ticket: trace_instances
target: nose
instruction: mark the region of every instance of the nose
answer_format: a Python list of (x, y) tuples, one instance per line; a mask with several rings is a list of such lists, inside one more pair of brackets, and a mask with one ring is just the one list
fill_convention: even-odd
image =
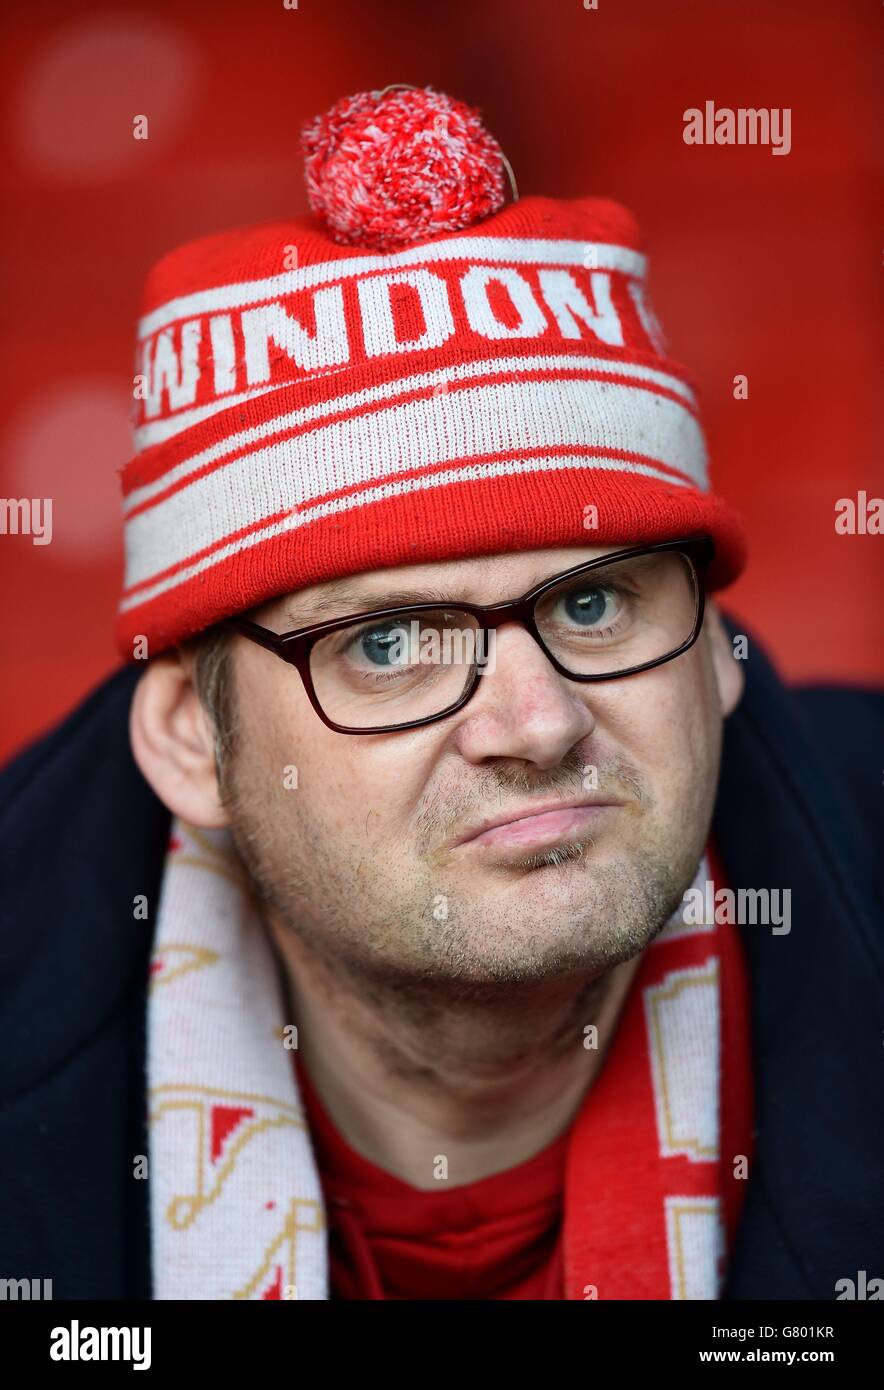
[(467, 761), (478, 764), (490, 758), (517, 759), (547, 770), (557, 766), (574, 745), (593, 731), (596, 722), (583, 696), (583, 688), (558, 674), (529, 632), (517, 624), (506, 624), (497, 629), (493, 669), (480, 676), (479, 687), (464, 712), (456, 733), (457, 749)]

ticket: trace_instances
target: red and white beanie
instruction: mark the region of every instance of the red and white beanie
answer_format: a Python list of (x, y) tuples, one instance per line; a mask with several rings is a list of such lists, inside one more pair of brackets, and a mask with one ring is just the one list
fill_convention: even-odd
[(709, 489), (706, 448), (694, 389), (684, 367), (670, 359), (646, 291), (647, 265), (635, 220), (624, 207), (604, 199), (513, 198), (508, 162), (474, 110), (433, 90), (398, 87), (347, 98), (303, 129), (310, 216), (209, 237), (167, 254), (149, 276), (138, 330), (136, 456), (123, 470), (126, 570), (116, 636), (126, 656), (145, 637), (151, 654), (280, 594), (340, 576), (392, 566), (554, 546), (639, 543), (702, 534), (716, 540), (711, 587), (728, 584), (742, 568), (745, 550), (741, 518)]

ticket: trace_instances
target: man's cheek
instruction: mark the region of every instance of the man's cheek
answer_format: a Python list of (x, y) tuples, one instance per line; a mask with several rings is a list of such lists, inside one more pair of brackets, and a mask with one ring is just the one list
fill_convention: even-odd
[(351, 848), (360, 852), (381, 837), (389, 815), (388, 801), (393, 787), (387, 787), (383, 776), (365, 779), (364, 771), (353, 766), (350, 760), (336, 761), (329, 753), (314, 749), (301, 763), (301, 810), (316, 826), (322, 826), (324, 837), (330, 838), (330, 851)]

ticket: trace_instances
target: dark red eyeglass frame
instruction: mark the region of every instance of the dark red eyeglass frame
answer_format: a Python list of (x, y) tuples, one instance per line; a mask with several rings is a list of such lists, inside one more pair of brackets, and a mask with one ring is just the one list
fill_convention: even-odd
[[(547, 579), (518, 598), (493, 605), (480, 605), (457, 601), (449, 603), (423, 602), (369, 610), (279, 634), (239, 615), (223, 621), (221, 626), (257, 643), (297, 669), (310, 702), (324, 725), (341, 734), (370, 735), (403, 731), (439, 721), (462, 709), (476, 691), (481, 673), (477, 666), (473, 678), (456, 702), (436, 714), (404, 723), (367, 728), (355, 728), (337, 724), (324, 712), (315, 691), (309, 665), (312, 648), (321, 637), (354, 623), (393, 616), (400, 613), (448, 610), (464, 612), (476, 619), (480, 630), (486, 633), (512, 621), (521, 624), (533, 637), (557, 673), (567, 679), (582, 683), (620, 679), (657, 667), (682, 654), (696, 642), (702, 626), (705, 604), (705, 574), (715, 554), (715, 543), (709, 535), (628, 548), (583, 563)], [(630, 557), (677, 550), (691, 562), (697, 591), (697, 609), (692, 634), (677, 649), (657, 659), (614, 673), (576, 675), (565, 668), (546, 647), (533, 619), (537, 600), (564, 581)]]

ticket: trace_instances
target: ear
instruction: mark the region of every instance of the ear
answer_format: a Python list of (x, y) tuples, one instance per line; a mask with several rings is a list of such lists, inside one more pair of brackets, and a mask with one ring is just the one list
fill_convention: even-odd
[(130, 711), (130, 739), (133, 755), (140, 770), (159, 798), (173, 814), (200, 828), (216, 828), (229, 824), (229, 816), (220, 801), (215, 763), (213, 730), (200, 702), (192, 680), (190, 662), (176, 651), (153, 658), (136, 686)]
[(732, 713), (743, 694), (745, 679), (742, 666), (735, 658), (731, 641), (716, 604), (707, 600), (704, 618), (704, 631), (706, 635), (722, 714), (725, 718)]

